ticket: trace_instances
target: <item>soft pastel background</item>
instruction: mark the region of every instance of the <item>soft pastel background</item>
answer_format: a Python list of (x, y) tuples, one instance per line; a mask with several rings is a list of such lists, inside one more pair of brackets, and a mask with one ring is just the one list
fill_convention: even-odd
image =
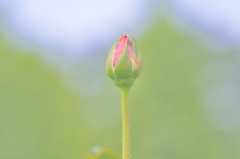
[(236, 0), (221, 1), (213, 0), (150, 0), (130, 0), (114, 1), (106, 0), (102, 1), (92, 0), (88, 1), (66, 0), (60, 1), (50, 0), (46, 1), (38, 0), (0, 0), (0, 128), (0, 159), (83, 159), (86, 153), (95, 145), (110, 148), (121, 154), (121, 116), (120, 93), (111, 80), (107, 76), (104, 69), (106, 56), (111, 46), (121, 34), (130, 31), (137, 40), (142, 51), (143, 59), (143, 69), (142, 74), (133, 87), (130, 94), (132, 159), (240, 159), (240, 153), (240, 17), (240, 3)]

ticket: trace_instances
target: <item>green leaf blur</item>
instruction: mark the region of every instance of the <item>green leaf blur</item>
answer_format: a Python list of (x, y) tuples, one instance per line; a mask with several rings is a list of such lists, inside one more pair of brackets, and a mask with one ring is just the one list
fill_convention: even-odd
[(98, 151), (98, 152), (93, 154), (89, 153), (85, 159), (121, 159), (121, 157), (115, 152), (109, 149), (106, 149), (104, 148)]

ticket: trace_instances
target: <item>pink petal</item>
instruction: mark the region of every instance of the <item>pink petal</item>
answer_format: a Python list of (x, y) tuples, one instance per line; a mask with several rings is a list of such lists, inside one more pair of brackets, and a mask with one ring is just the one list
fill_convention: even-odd
[[(124, 50), (126, 41), (128, 37), (125, 34), (120, 40), (117, 45), (115, 49), (114, 54), (114, 55), (112, 63), (114, 67), (115, 65), (117, 60), (121, 55)], [(132, 44), (128, 39), (127, 45), (128, 53), (131, 60), (135, 69), (136, 65), (137, 67), (137, 63), (138, 61), (134, 52), (132, 45)]]
[(122, 37), (118, 43), (115, 49), (114, 53), (113, 62), (113, 66), (115, 66), (117, 60), (121, 55), (124, 50), (126, 41), (127, 40), (127, 36), (126, 35)]

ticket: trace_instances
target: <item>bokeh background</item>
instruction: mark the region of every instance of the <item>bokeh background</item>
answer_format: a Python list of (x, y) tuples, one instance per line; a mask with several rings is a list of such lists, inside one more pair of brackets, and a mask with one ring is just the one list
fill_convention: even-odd
[(121, 154), (121, 112), (120, 93), (118, 89), (105, 73), (105, 62), (109, 49), (122, 33), (130, 32), (137, 40), (142, 51), (143, 61), (143, 71), (130, 92), (130, 99), (132, 158), (137, 159), (240, 159), (240, 16), (240, 2), (236, 0), (130, 0), (113, 1), (107, 0), (98, 1), (66, 0), (59, 1), (53, 0), (0, 0), (0, 159), (81, 159), (95, 145), (110, 148)]

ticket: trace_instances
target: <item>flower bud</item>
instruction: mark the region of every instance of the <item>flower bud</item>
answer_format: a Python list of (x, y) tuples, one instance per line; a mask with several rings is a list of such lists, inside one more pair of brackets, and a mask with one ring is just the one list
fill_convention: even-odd
[[(139, 47), (135, 39), (130, 35), (131, 38), (131, 42), (128, 38), (128, 35), (124, 35), (119, 38), (114, 44), (110, 50), (110, 51), (107, 58), (106, 67), (106, 71), (108, 76), (115, 81), (115, 84), (119, 87), (123, 87), (130, 88), (133, 84), (137, 77), (139, 77), (141, 73), (142, 67), (142, 61), (141, 52)], [(136, 55), (132, 43), (133, 45), (133, 39), (136, 44), (138, 48), (137, 51), (137, 57)]]

